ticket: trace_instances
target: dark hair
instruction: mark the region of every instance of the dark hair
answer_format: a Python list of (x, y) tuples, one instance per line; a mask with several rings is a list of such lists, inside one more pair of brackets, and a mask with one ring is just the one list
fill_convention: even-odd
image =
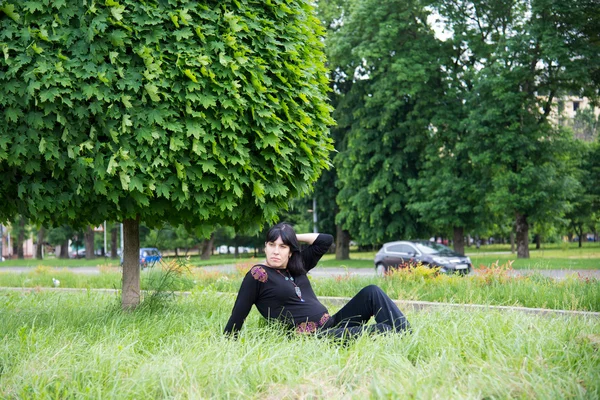
[(283, 243), (289, 246), (291, 254), (290, 258), (288, 261), (287, 268), (290, 274), (297, 276), (300, 275), (306, 275), (306, 273), (300, 251), (300, 246), (296, 236), (296, 234), (292, 226), (284, 222), (272, 226), (266, 236), (266, 242), (274, 242), (280, 237)]

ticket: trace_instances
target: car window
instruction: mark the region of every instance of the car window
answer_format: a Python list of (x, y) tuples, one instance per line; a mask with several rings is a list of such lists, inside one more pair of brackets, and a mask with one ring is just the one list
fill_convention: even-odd
[(415, 243), (415, 245), (422, 253), (427, 254), (434, 254), (438, 253), (449, 254), (453, 254), (454, 252), (453, 250), (443, 245), (433, 242), (428, 242), (426, 243)]
[(415, 253), (415, 249), (412, 246), (404, 244), (395, 244), (397, 245), (392, 245), (387, 247), (387, 251), (392, 253), (411, 254)]

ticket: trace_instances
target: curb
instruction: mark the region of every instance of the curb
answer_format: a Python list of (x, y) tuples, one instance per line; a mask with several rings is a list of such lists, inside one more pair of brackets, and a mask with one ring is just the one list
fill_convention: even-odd
[[(468, 310), (499, 311), (521, 312), (538, 315), (551, 316), (573, 316), (595, 318), (600, 318), (600, 312), (562, 310), (508, 306), (445, 303), (421, 301), (401, 300), (394, 300), (394, 303), (403, 311), (409, 310), (415, 312), (447, 308)], [(41, 287), (29, 288), (7, 287), (0, 287), (0, 291), (39, 292), (44, 291), (81, 293), (96, 292), (114, 294), (119, 294), (121, 290), (115, 289), (56, 288)], [(335, 306), (343, 306), (351, 299), (346, 297), (318, 296), (319, 300)], [(187, 297), (193, 293), (185, 290), (184, 292), (173, 292), (177, 295)], [(216, 294), (223, 296), (232, 296), (236, 293), (216, 292)], [(141, 293), (147, 293), (145, 290)]]

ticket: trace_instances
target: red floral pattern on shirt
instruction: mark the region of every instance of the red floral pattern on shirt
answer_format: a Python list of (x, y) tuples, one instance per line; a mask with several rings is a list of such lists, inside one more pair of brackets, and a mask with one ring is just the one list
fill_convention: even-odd
[(322, 326), (329, 320), (330, 316), (328, 313), (324, 313), (320, 319), (318, 323), (310, 321), (303, 322), (299, 324), (296, 328), (296, 332), (302, 334), (310, 334), (316, 332), (317, 329)]
[(253, 278), (261, 282), (267, 282), (268, 278), (268, 275), (266, 271), (260, 266), (254, 266), (250, 271)]
[(323, 326), (329, 320), (330, 316), (328, 313), (324, 313), (319, 322), (319, 327)]

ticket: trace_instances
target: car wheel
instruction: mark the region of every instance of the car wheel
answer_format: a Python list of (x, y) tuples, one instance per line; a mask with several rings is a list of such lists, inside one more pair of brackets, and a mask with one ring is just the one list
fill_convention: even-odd
[(385, 265), (383, 263), (379, 263), (375, 266), (376, 270), (376, 275), (379, 276), (383, 276), (387, 273), (387, 269)]

